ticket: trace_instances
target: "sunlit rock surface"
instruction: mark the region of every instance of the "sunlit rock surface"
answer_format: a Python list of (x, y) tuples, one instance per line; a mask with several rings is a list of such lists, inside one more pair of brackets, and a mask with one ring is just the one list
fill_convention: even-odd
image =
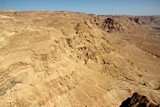
[[(159, 24), (157, 23), (151, 24), (152, 21), (148, 21), (144, 24), (139, 23), (140, 20), (137, 21), (133, 20), (133, 16), (98, 16), (91, 14), (67, 12), (45, 11), (38, 12), (36, 11), (23, 12), (9, 11), (0, 11), (0, 107), (119, 107), (121, 103), (135, 92), (141, 93), (149, 98), (153, 103), (160, 104), (160, 37)], [(154, 20), (158, 20), (160, 19), (157, 15)]]

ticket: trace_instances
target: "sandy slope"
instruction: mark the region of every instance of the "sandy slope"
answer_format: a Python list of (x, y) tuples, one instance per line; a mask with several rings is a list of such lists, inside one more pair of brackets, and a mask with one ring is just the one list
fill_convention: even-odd
[(141, 25), (129, 20), (127, 16), (115, 18), (117, 23), (114, 27), (123, 27), (119, 30), (115, 29), (111, 32), (105, 32), (106, 28), (102, 29), (102, 24), (104, 28), (104, 20), (108, 16), (102, 16), (88, 15), (84, 13), (58, 12), (20, 12), (18, 13), (14, 11), (7, 12), (0, 11), (0, 22), (0, 106), (3, 107), (116, 107), (120, 106), (121, 102), (130, 96), (136, 91), (149, 97), (150, 100), (155, 103), (160, 103), (160, 61), (159, 56), (160, 40), (157, 34), (159, 34), (148, 27)]

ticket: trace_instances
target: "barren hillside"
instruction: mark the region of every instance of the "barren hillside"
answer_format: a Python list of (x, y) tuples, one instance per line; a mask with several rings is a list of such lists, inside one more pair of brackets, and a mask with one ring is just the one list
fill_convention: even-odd
[(98, 16), (91, 14), (67, 12), (63, 11), (62, 12), (50, 11), (30, 11), (26, 12), (6, 11), (0, 11), (0, 107), (119, 107), (124, 100), (125, 100), (135, 92), (142, 94), (148, 97), (153, 104), (160, 104), (160, 34), (159, 23), (155, 22), (160, 20), (160, 16), (156, 16), (150, 20), (150, 17), (142, 17), (138, 18), (134, 16)]

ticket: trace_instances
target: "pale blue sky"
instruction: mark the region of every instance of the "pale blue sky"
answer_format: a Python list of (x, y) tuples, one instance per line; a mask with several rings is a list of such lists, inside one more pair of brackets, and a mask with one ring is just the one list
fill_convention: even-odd
[(160, 15), (160, 0), (0, 0), (0, 10), (15, 10), (19, 11), (34, 10), (62, 10), (69, 11), (82, 12), (98, 14), (111, 15)]

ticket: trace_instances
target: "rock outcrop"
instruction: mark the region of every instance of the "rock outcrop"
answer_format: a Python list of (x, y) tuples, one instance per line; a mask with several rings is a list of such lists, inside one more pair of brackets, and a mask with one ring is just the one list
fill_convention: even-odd
[(121, 24), (114, 20), (114, 18), (108, 18), (106, 19), (105, 19), (102, 25), (102, 29), (107, 32), (118, 31), (122, 30), (122, 28)]
[(157, 105), (152, 103), (153, 102), (150, 102), (148, 98), (145, 96), (139, 94), (135, 92), (135, 94), (134, 92), (131, 98), (127, 98), (125, 101), (124, 100), (120, 106), (121, 107), (160, 107), (160, 106)]

